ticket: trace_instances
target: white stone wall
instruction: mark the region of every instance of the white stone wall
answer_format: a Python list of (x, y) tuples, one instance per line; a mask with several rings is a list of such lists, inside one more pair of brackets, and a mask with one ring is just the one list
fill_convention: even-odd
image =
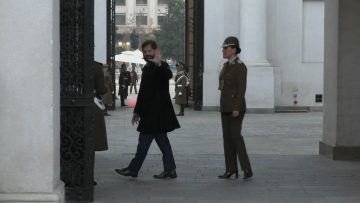
[(94, 59), (99, 62), (103, 63), (107, 63), (107, 5), (106, 1), (102, 0), (94, 0), (94, 41), (95, 45), (94, 50)]
[(322, 103), (315, 103), (315, 94), (323, 94), (323, 81), (324, 29), (324, 2), (321, 0), (318, 1), (298, 0), (289, 1), (285, 0), (272, 0), (268, 2), (268, 49), (267, 47), (268, 58), (271, 64), (276, 67), (275, 74), (275, 106), (292, 106), (294, 101), (293, 96), (293, 88), (298, 89), (297, 96), (298, 106), (308, 106), (317, 107), (322, 106)]
[(0, 67), (1, 71), (0, 78), (0, 93), (1, 97), (0, 114), (0, 144), (0, 202), (63, 202), (63, 184), (60, 180), (60, 124), (59, 65), (60, 52), (59, 37), (59, 0), (48, 1), (40, 0), (14, 0), (8, 1), (0, 0), (0, 25), (1, 29), (0, 36)]
[(239, 56), (247, 66), (248, 70), (248, 77), (246, 97), (248, 109), (274, 109), (274, 80), (273, 67), (268, 62), (266, 56), (266, 0), (231, 0), (220, 2), (216, 0), (205, 1), (205, 23), (204, 27), (205, 31), (204, 42), (204, 80), (203, 103), (204, 109), (216, 109), (219, 105), (218, 76), (223, 63), (226, 62), (222, 57), (222, 50), (220, 47), (224, 40), (228, 36), (235, 36), (239, 38), (242, 52)]
[(217, 89), (217, 78), (223, 62), (220, 45), (227, 36), (233, 35), (239, 37), (242, 50), (240, 57), (248, 67), (248, 86), (246, 96), (247, 104), (249, 109), (272, 109), (276, 106), (293, 106), (293, 88), (298, 89), (298, 106), (320, 107), (323, 103), (315, 103), (315, 94), (323, 94), (323, 21), (324, 17), (323, 13), (324, 5), (322, 0), (316, 1), (300, 0), (208, 0), (205, 2), (204, 71), (204, 93), (203, 101), (204, 109), (219, 107), (219, 93)]

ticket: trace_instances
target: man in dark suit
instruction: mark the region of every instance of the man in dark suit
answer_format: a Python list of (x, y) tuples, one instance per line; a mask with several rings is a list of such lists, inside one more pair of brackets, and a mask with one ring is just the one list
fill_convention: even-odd
[(160, 52), (155, 41), (147, 40), (142, 45), (142, 49), (144, 58), (147, 62), (143, 69), (141, 82), (138, 96), (132, 119), (132, 124), (138, 124), (137, 130), (140, 132), (136, 155), (135, 156), (130, 163), (128, 167), (121, 169), (115, 169), (116, 172), (125, 176), (137, 177), (146, 155), (154, 138), (163, 155), (163, 159), (164, 171), (158, 175), (154, 175), (154, 178), (164, 179), (169, 178), (176, 178), (177, 176), (175, 169), (176, 167), (171, 146), (167, 134), (169, 132), (180, 127), (172, 105), (169, 90), (169, 81), (172, 77), (172, 73), (167, 63), (161, 60)]

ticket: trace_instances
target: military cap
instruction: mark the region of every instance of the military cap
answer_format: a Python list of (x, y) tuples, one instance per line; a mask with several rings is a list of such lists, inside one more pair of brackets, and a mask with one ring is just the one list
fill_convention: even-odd
[(223, 48), (226, 47), (231, 46), (235, 46), (239, 47), (239, 42), (237, 38), (233, 36), (230, 36), (226, 38), (223, 43), (221, 47)]

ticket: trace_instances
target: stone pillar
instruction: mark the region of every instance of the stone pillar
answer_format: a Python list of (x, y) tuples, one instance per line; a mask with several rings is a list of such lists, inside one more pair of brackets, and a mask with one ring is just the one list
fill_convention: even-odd
[(241, 58), (244, 61), (248, 68), (248, 90), (246, 96), (248, 109), (258, 111), (273, 111), (274, 107), (274, 69), (268, 60), (267, 49), (267, 41), (268, 35), (267, 28), (268, 24), (267, 17), (267, 6), (268, 0), (240, 0), (239, 22), (238, 26), (240, 30), (239, 34), (240, 38), (240, 45), (242, 49)]
[(95, 18), (94, 27), (94, 45), (95, 43), (94, 52), (94, 59), (99, 62), (102, 63), (107, 63), (107, 1), (101, 0), (95, 0), (94, 3), (94, 20)]
[(359, 78), (360, 72), (360, 15), (359, 11), (360, 7), (360, 1), (356, 0), (348, 0), (344, 1), (334, 0), (325, 0), (325, 54), (324, 77), (324, 115), (323, 138), (320, 144), (320, 154), (335, 159), (347, 160), (360, 159), (360, 127), (359, 123), (360, 119), (360, 90), (359, 92), (360, 82)]
[(248, 67), (248, 71), (246, 99), (249, 112), (259, 111), (260, 112), (268, 111), (272, 112), (274, 108), (274, 69), (269, 63), (267, 59), (267, 0), (206, 0), (204, 11), (205, 15), (204, 28), (204, 66), (203, 99), (203, 110), (213, 110), (218, 108), (219, 104), (218, 75), (225, 60), (222, 59), (222, 51), (220, 47), (224, 40), (228, 36), (235, 36), (239, 38), (241, 48), (242, 52), (239, 56)]
[(148, 25), (152, 27), (153, 28), (155, 28), (157, 25), (157, 15), (158, 1), (156, 0), (152, 0), (154, 1), (148, 1)]
[(135, 27), (136, 27), (136, 0), (126, 0), (127, 16), (128, 19), (126, 20), (126, 24), (129, 24)]
[(1, 58), (0, 63), (1, 72), (0, 77), (0, 92), (1, 96), (0, 115), (0, 202), (64, 202), (64, 186), (60, 178), (60, 128), (59, 61), (60, 57), (59, 28), (59, 0), (46, 1), (42, 0), (12, 0), (10, 1), (0, 1), (0, 54)]

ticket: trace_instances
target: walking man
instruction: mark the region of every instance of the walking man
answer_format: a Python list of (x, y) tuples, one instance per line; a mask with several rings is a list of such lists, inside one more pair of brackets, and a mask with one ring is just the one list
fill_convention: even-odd
[(137, 177), (140, 169), (144, 161), (150, 146), (154, 138), (163, 155), (163, 161), (164, 171), (158, 175), (154, 175), (154, 178), (163, 179), (178, 177), (175, 171), (176, 167), (171, 146), (167, 134), (169, 132), (180, 127), (172, 105), (169, 90), (169, 81), (172, 77), (172, 73), (167, 63), (161, 60), (160, 52), (155, 41), (151, 40), (147, 40), (142, 45), (142, 49), (144, 58), (147, 62), (143, 69), (139, 92), (137, 102), (133, 113), (132, 124), (138, 124), (139, 138), (137, 149), (135, 156), (130, 163), (128, 167), (121, 169), (115, 169), (116, 172), (125, 176)]

